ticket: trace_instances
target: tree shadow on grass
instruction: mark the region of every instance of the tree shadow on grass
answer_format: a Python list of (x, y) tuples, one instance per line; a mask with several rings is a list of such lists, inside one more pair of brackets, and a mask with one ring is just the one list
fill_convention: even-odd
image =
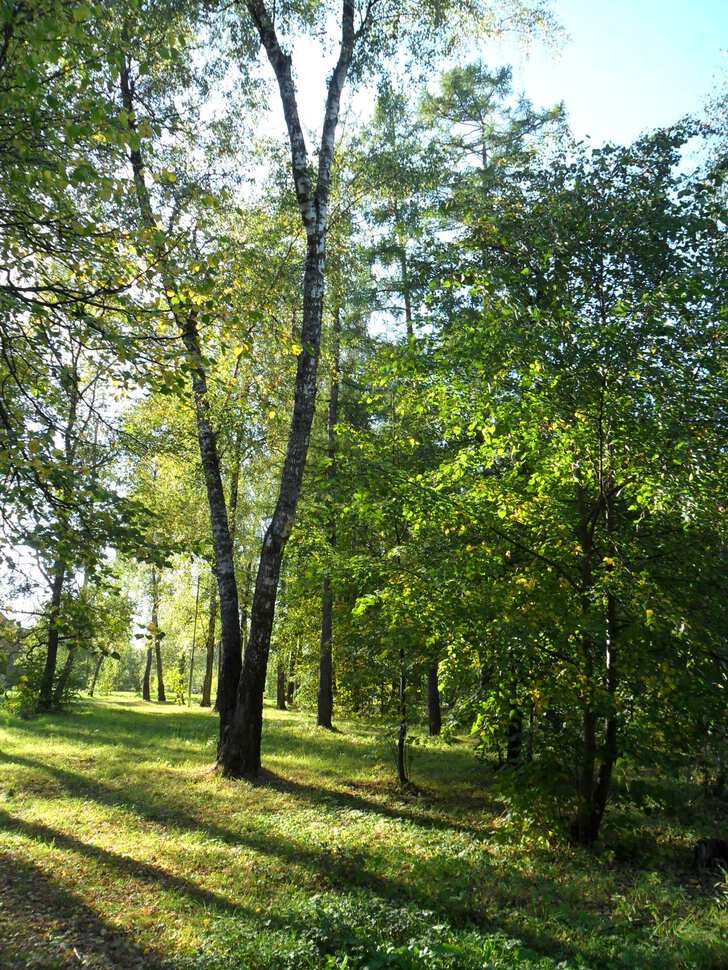
[[(469, 825), (450, 819), (443, 819), (424, 810), (417, 811), (403, 805), (389, 806), (372, 797), (370, 791), (366, 786), (351, 782), (348, 787), (354, 791), (345, 791), (327, 788), (323, 786), (304, 783), (264, 769), (258, 778), (247, 783), (292, 795), (299, 800), (314, 805), (377, 816), (390, 820), (414, 824), (426, 830), (450, 831), (477, 837), (481, 835), (479, 826)], [(423, 803), (435, 805), (439, 802), (438, 794), (430, 792), (421, 792)], [(484, 800), (478, 799), (476, 808), (483, 810)], [(397, 797), (403, 797), (401, 792), (397, 792)]]
[[(59, 790), (106, 805), (128, 809), (174, 834), (199, 833), (234, 847), (243, 847), (276, 860), (272, 872), (282, 871), (289, 882), (295, 869), (308, 874), (304, 884), (315, 891), (349, 894), (353, 889), (398, 903), (410, 903), (422, 909), (432, 910), (455, 926), (470, 926), (486, 932), (505, 931), (526, 941), (531, 948), (547, 956), (584, 956), (584, 948), (563, 941), (573, 933), (571, 914), (553, 912), (548, 930), (526, 928), (532, 898), (557, 900), (561, 888), (547, 879), (541, 884), (512, 866), (499, 863), (497, 872), (480, 851), (474, 859), (450, 857), (446, 849), (433, 858), (414, 855), (400, 868), (401, 857), (395, 861), (396, 871), (392, 872), (391, 848), (382, 843), (351, 848), (336, 845), (335, 837), (319, 845), (307, 841), (305, 832), (292, 834), (266, 831), (266, 811), (280, 809), (280, 803), (266, 801), (265, 792), (279, 793), (330, 814), (334, 828), (337, 811), (350, 811), (422, 828), (423, 834), (431, 830), (450, 830), (468, 835), (468, 829), (409, 807), (388, 805), (367, 796), (366, 789), (352, 793), (300, 782), (266, 770), (258, 781), (239, 785), (261, 791), (257, 821), (239, 830), (209, 819), (209, 806), (196, 806), (178, 788), (172, 799), (141, 781), (135, 784), (125, 779), (121, 788), (93, 777), (13, 754), (11, 760), (53, 780)], [(635, 938), (634, 927), (613, 914), (609, 919), (585, 906), (579, 917), (579, 933), (592, 939), (608, 932), (616, 940), (625, 939), (618, 952), (631, 959), (628, 940)], [(204, 898), (207, 891), (186, 879), (168, 885), (201, 905), (213, 906), (232, 916), (236, 911), (224, 897)], [(641, 964), (646, 970), (674, 966), (685, 953), (685, 944), (678, 942), (658, 958), (643, 955)], [(76, 838), (74, 852), (106, 852), (103, 861), (110, 866), (130, 865), (128, 858), (87, 846)], [(164, 886), (164, 878), (179, 878), (143, 863), (133, 863), (143, 868), (145, 882)], [(505, 902), (503, 919), (493, 917), (493, 907), (487, 905), (488, 895)], [(694, 966), (717, 966), (714, 956), (699, 957), (696, 949)], [(295, 917), (284, 927), (296, 931)], [(592, 958), (589, 966), (605, 965)], [(230, 794), (236, 783), (225, 783)], [(164, 774), (156, 780), (164, 785)]]
[(189, 880), (178, 876), (158, 866), (88, 843), (69, 834), (39, 822), (23, 820), (0, 809), (0, 829), (20, 834), (26, 838), (38, 841), (54, 847), (81, 854), (115, 870), (124, 875), (154, 887), (179, 893), (206, 909), (211, 909), (238, 917), (253, 917), (253, 911)]
[(131, 938), (117, 927), (103, 920), (96, 911), (48, 877), (37, 865), (17, 859), (4, 851), (0, 856), (0, 965), (5, 970), (56, 970), (83, 966), (96, 970), (156, 970), (162, 966), (159, 954), (141, 950)]
[[(24, 758), (15, 758), (25, 765), (48, 773), (71, 794), (91, 798), (103, 804), (132, 809), (148, 822), (157, 823), (173, 834), (201, 833), (230, 846), (243, 847), (283, 863), (284, 878), (289, 882), (296, 867), (307, 874), (316, 892), (349, 893), (354, 890), (392, 901), (398, 905), (409, 904), (438, 914), (454, 927), (469, 928), (488, 933), (505, 931), (516, 935), (541, 954), (561, 958), (578, 956), (580, 951), (547, 931), (534, 932), (510, 922), (489, 918), (476, 901), (484, 885), (499, 878), (481, 857), (477, 865), (470, 860), (443, 854), (434, 861), (411, 856), (407, 877), (387, 872), (386, 845), (381, 853), (372, 848), (354, 852), (333, 844), (315, 848), (308, 842), (269, 834), (264, 827), (234, 831), (175, 804), (173, 812), (162, 813), (158, 804), (150, 803), (140, 791), (127, 788), (122, 792), (89, 778)], [(250, 913), (195, 883), (154, 866), (83, 842), (78, 838), (37, 823), (24, 821), (0, 812), (0, 824), (59, 847), (91, 857), (101, 863), (154, 886), (175, 890), (195, 903), (230, 915), (257, 919)], [(531, 880), (513, 870), (506, 875), (514, 899), (527, 900), (532, 892), (540, 890)], [(299, 786), (269, 775), (253, 784), (260, 788), (300, 789), (297, 796), (310, 801), (316, 793), (315, 786)], [(360, 799), (344, 800), (358, 811), (380, 814), (381, 806), (370, 807)], [(281, 928), (301, 932), (308, 928), (291, 918)], [(592, 933), (602, 928), (602, 921), (593, 916)], [(646, 970), (649, 966), (664, 967), (670, 963), (644, 964)], [(397, 812), (390, 812), (385, 817), (398, 819)], [(327, 793), (336, 796), (334, 804), (340, 803), (339, 793)], [(590, 967), (601, 966), (593, 960)]]

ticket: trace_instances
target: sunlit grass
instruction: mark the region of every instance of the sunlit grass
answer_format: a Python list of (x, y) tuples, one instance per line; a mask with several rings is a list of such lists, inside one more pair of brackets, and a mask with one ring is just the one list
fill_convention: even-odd
[(427, 743), (415, 751), (412, 791), (399, 792), (387, 740), (378, 728), (342, 722), (336, 734), (317, 730), (307, 716), (266, 709), (263, 776), (255, 783), (227, 781), (213, 772), (217, 722), (210, 712), (144, 703), (124, 694), (82, 704), (72, 713), (28, 722), (0, 713), (0, 967), (334, 968), (491, 967), (574, 967), (714, 968), (728, 966), (728, 901), (716, 878), (697, 880), (689, 867), (689, 844), (695, 833), (666, 810), (645, 817), (633, 803), (614, 806), (600, 852), (569, 849), (558, 829), (495, 790), (489, 770), (475, 759), (469, 744)]

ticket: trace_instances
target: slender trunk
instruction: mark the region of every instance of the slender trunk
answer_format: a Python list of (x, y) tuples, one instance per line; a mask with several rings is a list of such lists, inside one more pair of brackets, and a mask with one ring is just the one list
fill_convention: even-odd
[(185, 346), (196, 364), (192, 374), (193, 391), (195, 396), (199, 446), (205, 478), (213, 539), (213, 548), (220, 606), (221, 646), (221, 666), (218, 681), (217, 705), (220, 717), (221, 733), (227, 729), (235, 704), (234, 683), (240, 675), (242, 647), (240, 634), (238, 592), (234, 569), (232, 542), (230, 538), (226, 505), (215, 436), (210, 422), (206, 380), (195, 320), (190, 316), (185, 329)]
[[(333, 596), (331, 588), (331, 577), (328, 572), (323, 579), (319, 677), (317, 703), (317, 725), (332, 730), (333, 694), (333, 666), (332, 649), (333, 627)], [(327, 481), (329, 488), (328, 502), (331, 503), (330, 487), (336, 475), (336, 427), (338, 419), (340, 349), (340, 309), (337, 305), (334, 315), (333, 338), (333, 362), (328, 413), (328, 456)], [(335, 520), (332, 513), (328, 525), (328, 544), (333, 552), (336, 542), (336, 531)]]
[(163, 679), (161, 651), (161, 643), (157, 640), (155, 647), (156, 666), (157, 674), (157, 687), (158, 703), (166, 703), (166, 697)]
[(38, 706), (40, 711), (50, 711), (53, 705), (53, 685), (55, 677), (59, 640), (59, 632), (60, 610), (63, 586), (66, 574), (66, 563), (59, 559), (54, 572), (51, 596), (47, 642), (46, 661), (40, 687), (39, 702)]
[(104, 658), (104, 654), (102, 652), (98, 658), (95, 668), (93, 677), (89, 692), (89, 696), (93, 697), (97, 681)]
[[(572, 825), (573, 838), (581, 844), (592, 844), (597, 838), (608, 799), (612, 775), (618, 752), (618, 724), (616, 708), (616, 696), (618, 681), (616, 664), (617, 600), (610, 590), (607, 595), (606, 632), (604, 651), (604, 739), (599, 751), (597, 743), (598, 720), (592, 688), (587, 688), (589, 692), (583, 715), (584, 731), (583, 754), (577, 793), (578, 801), (576, 816)], [(607, 486), (604, 509), (607, 538), (611, 539), (615, 530), (614, 512), (610, 481)], [(591, 638), (584, 633), (586, 663), (585, 672), (588, 684), (592, 682), (594, 675)], [(585, 522), (583, 497), (579, 499), (582, 522)], [(591, 572), (586, 570), (583, 577), (591, 583)], [(582, 548), (589, 548), (582, 538)], [(586, 529), (582, 525), (582, 534), (586, 537)], [(585, 584), (585, 594), (590, 587)]]
[(400, 662), (399, 691), (399, 722), (397, 748), (397, 766), (399, 782), (403, 785), (408, 782), (406, 771), (405, 756), (405, 747), (407, 731), (406, 688), (406, 678), (404, 666), (404, 650), (401, 648), (399, 652)]
[(397, 746), (397, 764), (398, 778), (400, 785), (406, 785), (408, 781), (406, 772), (405, 755), (405, 748), (407, 729), (406, 721), (399, 724)]
[[(617, 603), (615, 595), (610, 591), (607, 595), (606, 634), (604, 658), (605, 672), (606, 705), (604, 742), (602, 747), (601, 760), (594, 796), (593, 819), (592, 825), (594, 838), (596, 838), (608, 800), (613, 770), (618, 754), (618, 725), (616, 705), (616, 696), (618, 681), (616, 662), (617, 658)], [(605, 521), (607, 537), (611, 540), (615, 531), (614, 510), (610, 491), (605, 504)], [(612, 572), (613, 567), (608, 565), (608, 572)]]
[(593, 828), (593, 803), (596, 758), (596, 715), (591, 707), (585, 707), (582, 713), (582, 729), (583, 733), (581, 757), (577, 785), (577, 808), (575, 817), (572, 823), (572, 836), (577, 843), (584, 845), (590, 845), (596, 837), (596, 833)]
[[(217, 705), (220, 716), (220, 738), (226, 734), (235, 705), (236, 689), (241, 670), (242, 656), (238, 609), (238, 592), (235, 578), (233, 553), (216, 438), (211, 422), (205, 368), (198, 335), (196, 313), (193, 309), (182, 313), (175, 299), (178, 290), (165, 244), (153, 243), (153, 250), (170, 303), (170, 309), (179, 328), (190, 367), (199, 448), (208, 502), (220, 606), (221, 650)], [(160, 226), (154, 214), (146, 181), (142, 155), (140, 149), (130, 149), (129, 158), (132, 166), (141, 224), (144, 229), (158, 235)], [(128, 65), (120, 74), (122, 101), (128, 114), (128, 124), (132, 130), (136, 130), (134, 94)]]
[(299, 117), (290, 58), (280, 47), (274, 24), (263, 0), (247, 0), (246, 4), (277, 79), (290, 140), (292, 170), (301, 219), (308, 240), (304, 280), (301, 340), (302, 350), (298, 358), (292, 418), (277, 503), (263, 542), (252, 604), (250, 631), (237, 688), (236, 704), (228, 729), (221, 732), (218, 760), (226, 773), (233, 775), (255, 775), (259, 772), (262, 729), (263, 698), (279, 577), (284, 550), (292, 529), (302, 483), (315, 407), (317, 370), (323, 308), (326, 223), (340, 102), (354, 47), (354, 0), (343, 0), (341, 45), (337, 63), (329, 79), (315, 188), (312, 183), (305, 140)]
[(428, 712), (429, 732), (430, 736), (438, 736), (441, 732), (442, 723), (441, 714), (438, 677), (438, 668), (437, 663), (433, 663), (428, 669), (427, 674), (427, 696)]
[(211, 692), (213, 675), (216, 621), (217, 613), (217, 586), (213, 568), (210, 585), (208, 628), (206, 639), (206, 665), (201, 704), (202, 707), (211, 707)]
[(581, 844), (591, 844), (595, 836), (592, 830), (593, 818), (593, 800), (596, 764), (596, 714), (594, 708), (594, 662), (592, 637), (588, 629), (591, 607), (590, 595), (592, 586), (591, 560), (592, 552), (592, 538), (584, 488), (580, 483), (577, 487), (577, 500), (581, 554), (581, 614), (584, 627), (581, 638), (584, 679), (582, 702), (582, 745), (577, 780), (577, 809), (572, 825), (572, 835), (575, 841)]
[(296, 664), (299, 644), (297, 638), (295, 646), (291, 649), (289, 657), (289, 671), (286, 692), (287, 702), (289, 706), (293, 704), (295, 693), (296, 683), (295, 679), (296, 669)]
[(152, 594), (152, 607), (151, 624), (154, 640), (154, 649), (156, 661), (158, 702), (163, 703), (166, 701), (163, 679), (161, 651), (161, 638), (158, 624), (159, 616), (158, 612), (159, 608), (159, 588), (158, 579), (155, 566), (152, 565), (151, 572)]
[(60, 708), (62, 701), (63, 695), (67, 685), (75, 658), (76, 652), (76, 648), (70, 648), (66, 660), (56, 683), (53, 693), (53, 704), (54, 708)]
[(277, 690), (276, 694), (278, 710), (286, 710), (286, 682), (285, 667), (279, 658), (277, 670)]
[(324, 234), (322, 228), (308, 239), (308, 255), (306, 263), (302, 343), (304, 348), (298, 358), (294, 407), (286, 456), (282, 473), (280, 492), (272, 520), (266, 532), (261, 552), (251, 611), (250, 631), (237, 690), (237, 700), (229, 735), (222, 735), (219, 759), (225, 772), (234, 775), (256, 775), (260, 768), (263, 698), (277, 592), (283, 553), (292, 529), (305, 467), (316, 396), (316, 376), (323, 296)]
[(147, 650), (146, 664), (143, 678), (142, 693), (143, 701), (151, 702), (150, 681), (151, 670), (153, 655), (153, 647), (150, 645)]

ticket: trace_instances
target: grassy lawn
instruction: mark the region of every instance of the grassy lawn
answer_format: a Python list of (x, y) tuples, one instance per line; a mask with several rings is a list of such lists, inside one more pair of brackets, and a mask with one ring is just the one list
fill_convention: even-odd
[(343, 721), (334, 735), (316, 729), (308, 716), (266, 709), (263, 776), (255, 783), (227, 781), (212, 773), (217, 722), (210, 712), (146, 704), (127, 694), (81, 704), (71, 713), (27, 722), (0, 711), (0, 967), (191, 968), (464, 968), (728, 968), (728, 884), (714, 875), (698, 878), (691, 870), (690, 845), (706, 828), (707, 811), (723, 812), (710, 834), (725, 830), (728, 811), (683, 788), (681, 802), (645, 782), (630, 801), (615, 801), (599, 849), (593, 854), (567, 846), (561, 834), (513, 806), (466, 744), (429, 743), (417, 749), (411, 772), (417, 789), (402, 795), (394, 783), (394, 765), (386, 742), (377, 729)]

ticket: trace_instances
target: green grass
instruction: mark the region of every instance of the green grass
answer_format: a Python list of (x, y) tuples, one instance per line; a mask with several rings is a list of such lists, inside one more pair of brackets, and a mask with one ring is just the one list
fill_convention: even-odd
[(417, 748), (412, 768), (415, 791), (399, 792), (387, 743), (375, 728), (344, 722), (334, 734), (317, 730), (306, 716), (266, 709), (263, 776), (255, 783), (227, 781), (212, 772), (217, 722), (209, 712), (146, 704), (126, 694), (82, 704), (71, 713), (26, 722), (0, 711), (0, 967), (9, 968), (264, 968), (435, 968), (707, 968), (728, 967), (728, 886), (715, 877), (697, 879), (690, 869), (690, 844), (707, 823), (699, 794), (681, 789), (682, 801), (671, 797), (667, 783), (645, 780), (630, 800), (617, 800), (597, 853), (573, 849), (540, 819), (543, 809), (518, 810), (465, 742), (448, 747), (439, 742)]

